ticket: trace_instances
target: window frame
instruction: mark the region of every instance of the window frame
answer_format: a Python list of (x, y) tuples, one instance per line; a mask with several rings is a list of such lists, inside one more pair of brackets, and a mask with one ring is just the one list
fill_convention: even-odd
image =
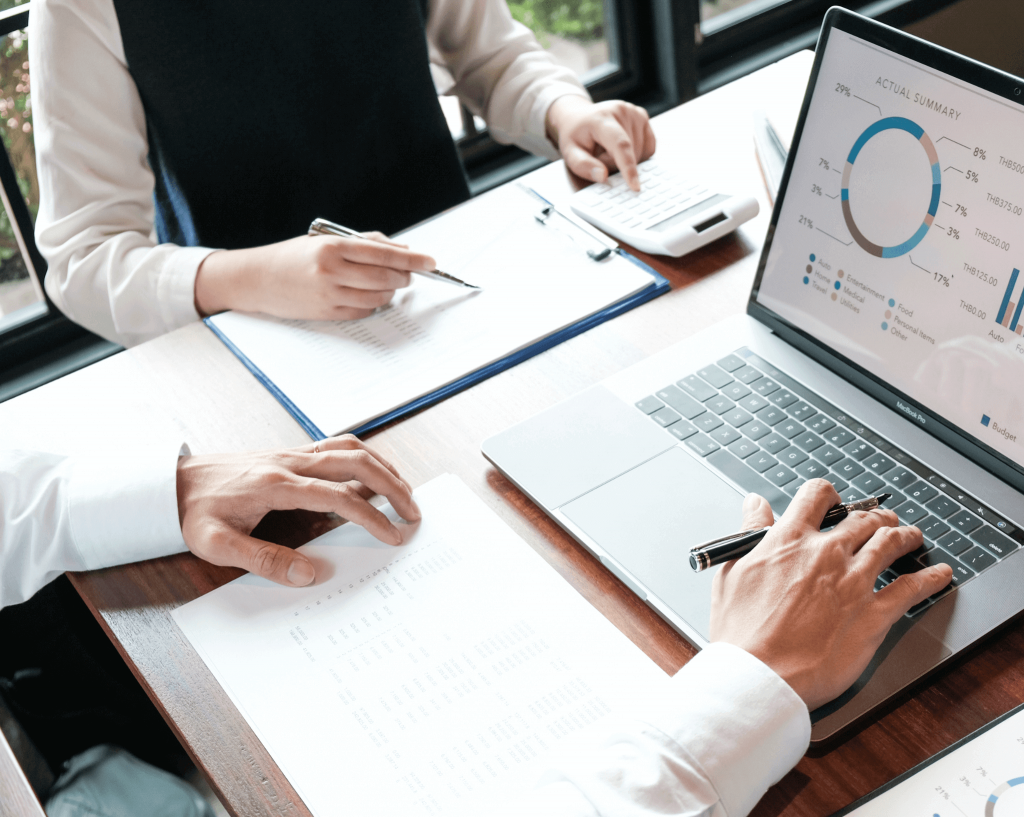
[[(43, 293), (43, 300), (4, 317), (6, 325), (0, 331), (0, 402), (45, 382), (119, 351), (119, 347), (94, 335), (71, 321), (58, 310), (46, 293), (44, 283), (47, 266), (35, 242), (32, 218), (18, 184), (15, 171), (5, 146), (0, 155), (0, 196), (7, 211), (27, 268)], [(28, 27), (31, 3), (0, 12), (0, 38)]]
[(697, 35), (698, 94), (705, 93), (801, 50), (815, 47), (825, 11), (837, 5), (891, 26), (901, 27), (939, 11), (958, 0), (877, 0), (850, 3), (831, 0), (787, 0), (763, 5), (755, 0), (752, 8), (744, 6), (722, 14), (700, 24)]

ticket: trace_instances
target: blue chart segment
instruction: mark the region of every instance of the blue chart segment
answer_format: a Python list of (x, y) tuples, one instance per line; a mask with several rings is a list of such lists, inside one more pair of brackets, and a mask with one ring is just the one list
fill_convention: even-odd
[(1024, 293), (1017, 297), (1016, 303), (1013, 299), (1015, 287), (1019, 276), (1019, 269), (1014, 269), (1012, 273), (1001, 303), (1000, 308), (996, 316), (996, 323), (1018, 334), (1024, 334), (1024, 327), (1021, 323), (1021, 316), (1024, 309)]
[[(919, 125), (909, 119), (901, 117), (891, 117), (880, 120), (868, 127), (856, 141), (848, 157), (842, 176), (841, 202), (845, 221), (854, 239), (860, 247), (872, 255), (883, 258), (892, 258), (900, 256), (914, 249), (926, 235), (936, 215), (940, 200), (941, 188), (941, 169), (935, 147), (930, 138)], [(931, 165), (932, 179), (932, 192), (929, 207), (920, 227), (909, 239), (898, 245), (886, 247), (876, 244), (865, 237), (854, 220), (850, 203), (850, 179), (854, 164), (860, 152), (870, 139), (886, 130), (904, 130), (920, 142)]]
[(1017, 786), (1024, 785), (1024, 777), (1020, 777), (1010, 780), (1002, 784), (995, 789), (989, 797), (985, 807), (985, 817), (995, 817), (996, 813), (996, 807), (999, 797), (1008, 790)]

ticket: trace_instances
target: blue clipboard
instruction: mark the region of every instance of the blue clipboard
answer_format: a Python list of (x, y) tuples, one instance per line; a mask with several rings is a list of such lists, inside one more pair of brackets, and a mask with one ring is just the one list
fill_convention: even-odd
[[(434, 404), (452, 395), (511, 367), (661, 295), (670, 290), (670, 282), (652, 268), (631, 254), (618, 249), (620, 255), (652, 276), (650, 285), (590, 316), (508, 356), (476, 370), (430, 393), (417, 398), (349, 432), (357, 436), (367, 433), (397, 418)], [(313, 423), (291, 399), (246, 356), (208, 317), (204, 322), (255, 377), (295, 419), (313, 440), (324, 440), (327, 435)]]

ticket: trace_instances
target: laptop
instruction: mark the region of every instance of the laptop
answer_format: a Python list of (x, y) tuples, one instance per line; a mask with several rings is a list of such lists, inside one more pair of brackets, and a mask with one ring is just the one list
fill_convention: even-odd
[(812, 73), (745, 314), (716, 325), (483, 442), (483, 453), (496, 467), (697, 648), (708, 644), (712, 570), (697, 574), (687, 565), (690, 546), (736, 530), (743, 496), (752, 490), (767, 498), (778, 517), (807, 478), (829, 478), (846, 502), (887, 491), (901, 522), (922, 528), (926, 544), (878, 576), (876, 590), (904, 574), (941, 561), (954, 567), (953, 584), (897, 622), (862, 677), (841, 698), (813, 712), (812, 748), (822, 751), (849, 734), (894, 696), (918, 683), (1019, 614), (1024, 606), (1024, 269), (1024, 81), (836, 7), (825, 16)]

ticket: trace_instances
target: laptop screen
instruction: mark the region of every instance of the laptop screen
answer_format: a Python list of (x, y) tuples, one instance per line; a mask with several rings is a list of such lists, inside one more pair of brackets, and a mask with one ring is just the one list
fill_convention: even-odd
[(1019, 469), (1024, 463), (1024, 107), (1016, 100), (1013, 79), (964, 59), (963, 75), (992, 74), (1006, 86), (1003, 97), (905, 55), (942, 54), (931, 63), (955, 68), (957, 58), (902, 35), (891, 35), (914, 44), (897, 52), (885, 48), (883, 36), (864, 39), (839, 28), (829, 29), (784, 188), (752, 298), (806, 337), (816, 340), (897, 396), (893, 406), (926, 427), (936, 416)]

